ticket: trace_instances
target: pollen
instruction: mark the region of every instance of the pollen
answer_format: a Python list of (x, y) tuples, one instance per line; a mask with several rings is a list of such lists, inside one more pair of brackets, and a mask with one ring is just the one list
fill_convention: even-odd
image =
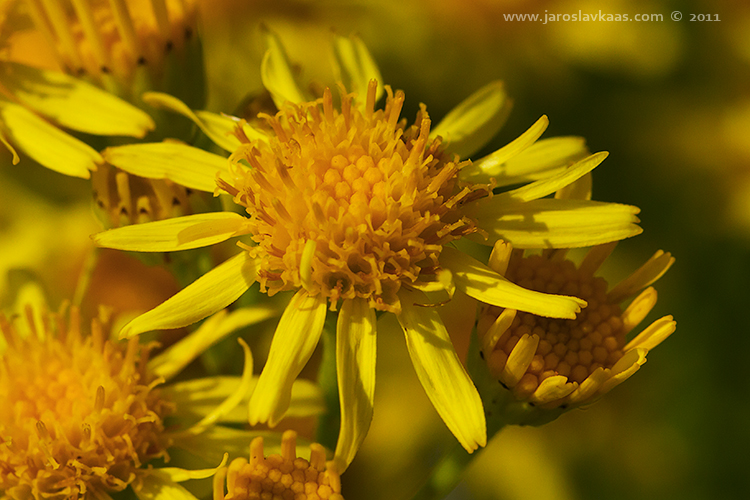
[(171, 409), (171, 405), (159, 398), (159, 392), (153, 388), (160, 382), (146, 373), (148, 349), (140, 346), (136, 339), (122, 345), (108, 340), (107, 330), (99, 318), (92, 321), (90, 335), (82, 335), (78, 310), (72, 307), (69, 314), (38, 314), (35, 322), (32, 307), (27, 307), (25, 322), (18, 318), (12, 321), (0, 314), (0, 326), (6, 346), (0, 358), (0, 430), (0, 491), (4, 492), (3, 498), (24, 499), (46, 499), (103, 498), (105, 493), (124, 490), (135, 478), (135, 470), (148, 461), (157, 457), (167, 458), (162, 419)]
[[(264, 457), (263, 437), (254, 438), (250, 446), (250, 460), (240, 458), (233, 460), (229, 467), (221, 470), (214, 478), (214, 500), (343, 500), (339, 474), (335, 471), (331, 462), (326, 463), (324, 447), (314, 443), (310, 446), (311, 450), (310, 461), (298, 457), (296, 450), (296, 432), (287, 430), (282, 436), (281, 453)], [(227, 493), (224, 493), (224, 481), (226, 477)]]
[[(514, 255), (505, 276), (511, 281), (525, 288), (547, 293), (570, 295), (585, 299), (589, 305), (573, 320), (546, 318), (523, 312), (517, 312), (510, 325), (499, 338), (492, 352), (484, 352), (491, 374), (508, 385), (512, 385), (516, 398), (523, 400), (528, 399), (545, 379), (555, 376), (565, 376), (568, 381), (580, 384), (599, 368), (610, 369), (623, 357), (626, 333), (619, 304), (607, 298), (608, 284), (604, 278), (594, 276), (578, 267), (570, 260), (549, 258), (539, 255), (524, 257)], [(521, 338), (538, 338), (536, 351), (527, 355), (528, 366), (525, 371), (509, 378), (505, 369)], [(486, 336), (503, 309), (489, 306), (478, 323), (479, 338)]]
[(461, 204), (489, 193), (488, 186), (459, 187), (458, 172), (465, 164), (443, 152), (440, 138), (429, 138), (430, 119), (423, 105), (414, 124), (408, 127), (400, 115), (405, 96), (386, 87), (387, 97), (384, 109), (375, 109), (376, 82), (371, 80), (365, 102), (358, 104), (353, 94), (342, 93), (340, 110), (334, 107), (332, 94), (328, 88), (321, 99), (301, 105), (288, 104), (274, 116), (262, 115), (273, 132), (267, 142), (249, 141), (239, 129), (237, 134), (243, 144), (231, 157), (234, 175), (232, 181), (219, 180), (219, 188), (233, 195), (235, 201), (247, 209), (252, 237), (258, 245), (249, 250), (262, 262), (258, 281), (270, 294), (303, 286), (311, 294), (322, 294), (330, 300), (332, 310), (340, 299), (365, 298), (375, 309), (396, 312), (400, 310), (397, 293), (401, 286), (416, 281), (422, 273), (434, 273), (442, 245), (477, 230), (474, 220), (462, 215)]

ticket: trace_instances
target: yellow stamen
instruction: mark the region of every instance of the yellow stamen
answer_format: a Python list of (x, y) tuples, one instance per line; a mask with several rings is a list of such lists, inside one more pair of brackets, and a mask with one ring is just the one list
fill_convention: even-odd
[(99, 320), (92, 321), (92, 336), (81, 336), (78, 309), (72, 308), (67, 323), (63, 313), (53, 315), (43, 314), (41, 325), (28, 324), (29, 335), (22, 339), (16, 324), (0, 314), (0, 329), (8, 344), (0, 360), (0, 433), (6, 442), (0, 449), (0, 491), (34, 491), (39, 498), (57, 498), (102, 497), (105, 493), (123, 490), (135, 477), (135, 470), (148, 460), (160, 457), (167, 458), (162, 418), (172, 409), (153, 388), (159, 382), (145, 373), (147, 350), (132, 340), (126, 347), (105, 339), (104, 328)]
[(258, 246), (252, 251), (261, 259), (260, 284), (270, 293), (304, 287), (309, 293), (327, 296), (333, 309), (340, 299), (367, 298), (372, 308), (396, 312), (400, 307), (397, 293), (402, 285), (416, 282), (422, 272), (433, 275), (438, 269), (438, 257), (444, 244), (476, 231), (474, 221), (460, 215), (460, 204), (479, 190), (484, 196), (489, 189), (485, 186), (459, 190), (457, 186), (459, 166), (443, 154), (439, 140), (429, 140), (430, 121), (425, 108), (421, 109), (415, 124), (408, 128), (399, 118), (404, 101), (404, 93), (386, 88), (388, 96), (383, 110), (375, 110), (376, 81), (369, 84), (364, 108), (352, 105), (353, 95), (342, 92), (341, 110), (335, 109), (331, 91), (327, 88), (320, 100), (299, 105), (289, 104), (274, 116), (263, 115), (273, 132), (268, 142), (250, 142), (238, 132), (237, 137), (244, 143), (232, 156), (234, 180), (230, 183), (220, 179), (219, 187), (233, 196), (238, 204), (245, 206), (250, 217), (248, 228)]
[(141, 53), (140, 43), (135, 31), (132, 19), (129, 13), (125, 0), (110, 0), (110, 4), (115, 22), (118, 28), (119, 34), (127, 51), (131, 57), (135, 57)]
[(162, 36), (163, 40), (170, 40), (170, 28), (169, 17), (165, 0), (151, 0), (153, 10), (157, 26)]
[(167, 180), (149, 179), (130, 175), (105, 163), (92, 173), (93, 194), (98, 213), (106, 225), (114, 227), (165, 219), (176, 216), (192, 214), (191, 199), (199, 194)]
[[(228, 467), (218, 472), (214, 480), (214, 500), (236, 500), (289, 499), (302, 498), (324, 500), (342, 500), (340, 478), (332, 462), (325, 462), (325, 449), (320, 445), (315, 443), (311, 445), (310, 461), (297, 457), (296, 446), (296, 432), (287, 430), (282, 437), (281, 454), (264, 457), (263, 438), (255, 438), (250, 444), (250, 459), (239, 458), (232, 461)], [(227, 492), (225, 495), (223, 484), (226, 476)]]
[(105, 50), (101, 34), (94, 18), (93, 13), (88, 4), (88, 0), (72, 0), (75, 9), (85, 36), (94, 53), (94, 55), (100, 67), (109, 67), (109, 57)]
[[(47, 38), (67, 70), (77, 75), (87, 74), (103, 86), (129, 98), (133, 83), (145, 78), (137, 69), (144, 66), (148, 68), (148, 77), (151, 84), (157, 84), (164, 74), (166, 54), (173, 50), (182, 50), (195, 30), (195, 0), (107, 0), (71, 0), (73, 8), (65, 9), (60, 0), (30, 0), (32, 17), (37, 27)], [(186, 75), (190, 77), (203, 75)]]
[(83, 65), (80, 58), (75, 40), (66, 16), (58, 0), (41, 0), (49, 17), (49, 20), (60, 44), (63, 57), (67, 59), (72, 71), (77, 72), (83, 69)]
[[(29, 0), (28, 2), (30, 15), (34, 24), (41, 33), (50, 47), (56, 47), (56, 38), (53, 32), (53, 28), (46, 16), (45, 16), (43, 8), (39, 0)], [(57, 51), (52, 51), (57, 62), (62, 68), (66, 65)]]

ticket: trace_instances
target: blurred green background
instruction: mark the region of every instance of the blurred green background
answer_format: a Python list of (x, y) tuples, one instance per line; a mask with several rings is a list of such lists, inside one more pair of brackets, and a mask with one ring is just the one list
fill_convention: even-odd
[[(594, 199), (639, 205), (644, 234), (622, 243), (607, 265), (611, 282), (623, 277), (659, 249), (672, 252), (678, 262), (657, 285), (661, 300), (647, 321), (672, 313), (678, 322), (677, 332), (649, 355), (649, 361), (636, 376), (590, 408), (570, 412), (542, 428), (514, 428), (503, 431), (478, 458), (451, 499), (662, 499), (750, 498), (750, 431), (746, 422), (750, 407), (750, 378), (747, 370), (750, 341), (746, 318), (750, 272), (750, 4), (743, 0), (691, 1), (369, 0), (275, 1), (203, 0), (203, 27), (209, 75), (209, 109), (230, 112), (249, 93), (260, 88), (258, 70), (262, 49), (258, 27), (262, 21), (281, 34), (293, 59), (308, 77), (330, 82), (329, 57), (330, 30), (359, 33), (379, 62), (385, 82), (406, 92), (405, 116), (412, 119), (420, 101), (426, 103), (435, 123), (465, 97), (491, 80), (503, 79), (515, 105), (506, 125), (485, 153), (517, 137), (544, 113), (551, 119), (546, 136), (573, 135), (586, 137), (591, 151), (609, 150), (610, 156), (594, 173)], [(346, 499), (407, 498), (453, 438), (438, 419), (414, 375), (400, 332), (395, 324), (382, 324), (379, 347), (375, 418), (370, 436), (343, 481)], [(62, 230), (57, 218), (71, 212), (88, 221), (89, 183), (63, 177), (36, 166), (1, 166), (2, 271), (41, 260), (51, 273), (74, 276), (83, 258), (60, 241), (97, 231), (93, 220)], [(576, 13), (663, 14), (662, 22), (505, 22), (503, 13)], [(712, 22), (691, 21), (691, 14), (711, 15)], [(45, 248), (45, 256), (29, 255), (25, 248)], [(45, 201), (32, 210), (27, 199), (32, 196)], [(670, 19), (672, 11), (682, 12), (681, 22)], [(71, 296), (73, 285), (59, 294)]]

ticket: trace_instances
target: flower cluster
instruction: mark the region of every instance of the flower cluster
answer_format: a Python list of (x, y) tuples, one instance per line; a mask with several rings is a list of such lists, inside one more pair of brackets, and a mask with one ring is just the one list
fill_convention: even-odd
[[(646, 353), (676, 329), (671, 316), (658, 320), (633, 339), (627, 337), (657, 302), (651, 286), (673, 264), (672, 256), (661, 252), (612, 289), (596, 272), (618, 241), (640, 233), (637, 207), (591, 200), (591, 173), (608, 155), (590, 152), (578, 137), (540, 138), (549, 123), (544, 115), (517, 139), (485, 156), (473, 157), (496, 135), (511, 106), (502, 84), (494, 81), (473, 94), (435, 124), (423, 103), (412, 122), (402, 117), (407, 95), (387, 85), (362, 40), (333, 35), (336, 84), (316, 91), (302, 84), (278, 36), (264, 27), (265, 53), (259, 74), (274, 106), (248, 120), (193, 108), (203, 106), (202, 57), (194, 1), (31, 2), (26, 7), (36, 27), (54, 49), (60, 73), (5, 59), (0, 60), (0, 85), (14, 100), (0, 102), (4, 144), (15, 154), (15, 146), (43, 165), (71, 176), (92, 177), (94, 202), (109, 229), (92, 236), (97, 247), (157, 255), (185, 287), (155, 308), (134, 317), (118, 331), (123, 343), (110, 337), (105, 316), (95, 317), (87, 331), (77, 305), (50, 315), (43, 305), (26, 306), (14, 315), (0, 317), (4, 339), (0, 369), (0, 490), (7, 499), (106, 499), (128, 488), (140, 498), (195, 498), (178, 482), (214, 476), (213, 499), (343, 499), (341, 479), (367, 436), (374, 411), (378, 335), (389, 334), (378, 323), (379, 314), (392, 314), (403, 332), (412, 365), (432, 405), (460, 444), (457, 453), (468, 458), (504, 425), (546, 422), (566, 409), (591, 402), (630, 376), (645, 362)], [(240, 337), (245, 359), (243, 374), (230, 352), (208, 349), (229, 335), (279, 315), (264, 366), (256, 378), (248, 344)], [(310, 460), (297, 457), (297, 432), (272, 430), (287, 416), (317, 416), (318, 443), (310, 444)], [(473, 326), (473, 348), (463, 361), (453, 344), (452, 315)], [(66, 134), (38, 115), (61, 126), (89, 133), (146, 138), (151, 142), (81, 139)], [(298, 379), (323, 338), (318, 383)], [(173, 448), (192, 456), (187, 467), (166, 466)], [(592, 247), (580, 263), (567, 259), (567, 249)], [(169, 345), (154, 358), (160, 343), (138, 340), (147, 333)], [(186, 328), (180, 341), (158, 332)], [(281, 451), (265, 457), (264, 442)], [(77, 292), (79, 300), (89, 279), (85, 275)], [(181, 381), (164, 385), (185, 368)], [(249, 461), (237, 451), (250, 446)], [(39, 135), (55, 142), (39, 145)], [(207, 137), (195, 138), (194, 125)]]

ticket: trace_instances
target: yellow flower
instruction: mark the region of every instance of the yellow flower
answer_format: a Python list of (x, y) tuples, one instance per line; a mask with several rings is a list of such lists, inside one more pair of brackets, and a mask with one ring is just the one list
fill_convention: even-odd
[[(91, 171), (104, 161), (99, 153), (87, 144), (61, 130), (58, 126), (85, 133), (106, 136), (119, 136), (142, 137), (154, 127), (154, 122), (147, 113), (109, 93), (81, 80), (56, 71), (41, 69), (9, 60), (5, 55), (0, 55), (0, 141), (12, 152), (14, 164), (19, 161), (16, 147), (47, 168), (72, 176), (89, 178)], [(3, 2), (0, 6), (0, 40), (5, 44), (13, 43), (8, 39), (15, 26), (7, 24), (15, 18), (5, 17), (14, 2)]]
[[(296, 449), (296, 432), (287, 430), (282, 436), (281, 453), (264, 457), (263, 437), (254, 438), (250, 446), (250, 459), (238, 458), (232, 461), (228, 468), (221, 468), (214, 477), (214, 500), (259, 500), (267, 498), (292, 499), (302, 495), (309, 500), (342, 500), (340, 478), (332, 462), (326, 463), (325, 449), (320, 445), (315, 443), (310, 446), (311, 451), (310, 460), (299, 458)], [(226, 477), (228, 493), (224, 493), (224, 481)]]
[[(161, 387), (207, 347), (238, 328), (269, 317), (269, 310), (240, 310), (230, 315), (223, 312), (207, 320), (203, 327), (154, 358), (148, 359), (153, 345), (141, 345), (134, 339), (126, 343), (109, 340), (108, 318), (102, 313), (91, 321), (90, 333), (84, 331), (78, 308), (64, 306), (57, 315), (27, 303), (21, 315), (9, 318), (0, 313), (0, 396), (4, 402), (0, 409), (0, 434), (5, 442), (0, 447), (0, 489), (8, 499), (29, 499), (110, 498), (109, 494), (131, 486), (139, 498), (152, 498), (155, 494), (166, 491), (174, 495), (169, 498), (194, 498), (176, 482), (213, 475), (215, 469), (193, 471), (172, 467), (154, 468), (146, 463), (158, 458), (169, 460), (168, 449), (177, 446), (200, 454), (208, 447), (220, 448), (228, 433), (234, 441), (249, 441), (255, 434), (214, 426), (218, 421), (237, 421), (230, 413), (252, 387), (252, 359), (248, 347), (242, 343), (246, 358), (243, 376), (192, 380)], [(165, 429), (164, 417), (201, 419), (186, 429)]]
[[(575, 319), (553, 319), (511, 309), (488, 307), (481, 313), (477, 328), (481, 349), (491, 375), (511, 391), (516, 400), (527, 404), (528, 412), (571, 408), (592, 402), (631, 376), (646, 360), (647, 353), (674, 332), (676, 325), (671, 316), (666, 316), (654, 322), (631, 340), (625, 339), (646, 316), (657, 302), (656, 290), (649, 286), (663, 275), (675, 260), (670, 254), (659, 251), (630, 276), (611, 288), (603, 277), (595, 276), (596, 271), (614, 249), (616, 242), (593, 247), (578, 265), (565, 257), (565, 252), (560, 250), (525, 256), (523, 251), (511, 252), (509, 245), (497, 243), (490, 261), (490, 266), (511, 281), (529, 289), (577, 296), (587, 301), (588, 305)], [(633, 298), (632, 302), (623, 310), (620, 303)]]
[[(148, 108), (141, 98), (142, 92), (156, 90), (169, 91), (194, 106), (201, 106), (206, 98), (201, 43), (196, 30), (197, 7), (194, 1), (158, 0), (99, 2), (88, 0), (75, 1), (68, 9), (60, 3), (31, 0), (25, 3), (39, 35), (44, 37), (55, 54), (60, 67), (72, 76), (23, 64), (6, 57), (0, 61), (0, 89), (9, 97), (9, 101), (0, 100), (0, 115), (7, 137), (0, 132), (0, 138), (14, 154), (14, 162), (20, 160), (10, 144), (16, 146), (45, 167), (68, 175), (86, 178), (93, 176), (95, 207), (106, 227), (113, 227), (192, 213), (195, 197), (188, 202), (190, 191), (167, 180), (146, 180), (131, 176), (106, 163), (101, 154), (85, 143), (59, 130), (30, 111), (38, 113), (61, 126), (90, 134), (109, 136), (125, 135), (140, 138), (156, 127), (161, 136), (187, 137), (193, 132), (167, 118), (159, 110), (151, 108), (148, 113), (135, 107)], [(14, 25), (6, 25), (0, 18), (1, 37), (12, 49)], [(12, 2), (6, 2), (0, 15), (12, 6)], [(134, 106), (115, 96), (129, 100)]]
[[(268, 359), (250, 403), (250, 422), (274, 425), (286, 414), (291, 385), (313, 352), (322, 331), (327, 309), (339, 309), (337, 327), (337, 365), (342, 424), (335, 455), (341, 471), (351, 462), (369, 427), (374, 396), (376, 311), (395, 312), (403, 330), (416, 372), (435, 408), (462, 445), (470, 452), (486, 443), (485, 419), (479, 395), (459, 360), (436, 306), (456, 292), (492, 305), (514, 308), (549, 317), (573, 318), (586, 303), (578, 298), (544, 294), (519, 287), (452, 245), (467, 237), (489, 245), (503, 238), (520, 247), (575, 247), (613, 241), (639, 233), (635, 207), (586, 201), (543, 198), (587, 174), (603, 160), (606, 154), (586, 155), (585, 147), (578, 137), (536, 142), (548, 123), (545, 116), (513, 143), (474, 163), (459, 160), (484, 145), (501, 124), (509, 106), (502, 85), (493, 82), (463, 102), (433, 129), (424, 105), (412, 127), (399, 117), (405, 94), (388, 90), (384, 109), (374, 109), (383, 88), (377, 83), (378, 70), (361, 41), (337, 37), (334, 44), (343, 82), (357, 93), (342, 92), (340, 107), (334, 106), (331, 90), (311, 101), (296, 82), (280, 42), (272, 34), (260, 74), (280, 110), (276, 116), (266, 116), (270, 133), (239, 124), (230, 165), (203, 151), (180, 148), (181, 162), (168, 161), (174, 145), (152, 144), (111, 148), (108, 154), (130, 157), (117, 166), (147, 176), (190, 179), (193, 189), (213, 190), (218, 175), (218, 191), (229, 192), (249, 216), (226, 212), (188, 216), (96, 234), (97, 245), (125, 250), (159, 252), (202, 247), (247, 234), (255, 244), (239, 244), (244, 251), (210, 271), (163, 304), (128, 323), (120, 334), (130, 336), (154, 329), (186, 326), (233, 302), (257, 280), (266, 291), (296, 290), (277, 327)], [(164, 96), (156, 97), (163, 105), (187, 115), (215, 137), (223, 124), (207, 115), (200, 117)], [(532, 180), (541, 180), (494, 196), (491, 187)]]
[(71, 75), (86, 79), (140, 106), (140, 94), (147, 90), (162, 90), (174, 93), (194, 106), (202, 105), (205, 97), (202, 50), (196, 27), (197, 7), (195, 0), (117, 0), (105, 2), (93, 0), (79, 0), (72, 2), (72, 8), (66, 8), (59, 2), (43, 2), (33, 0), (26, 2), (35, 26), (51, 47), (61, 68)]

